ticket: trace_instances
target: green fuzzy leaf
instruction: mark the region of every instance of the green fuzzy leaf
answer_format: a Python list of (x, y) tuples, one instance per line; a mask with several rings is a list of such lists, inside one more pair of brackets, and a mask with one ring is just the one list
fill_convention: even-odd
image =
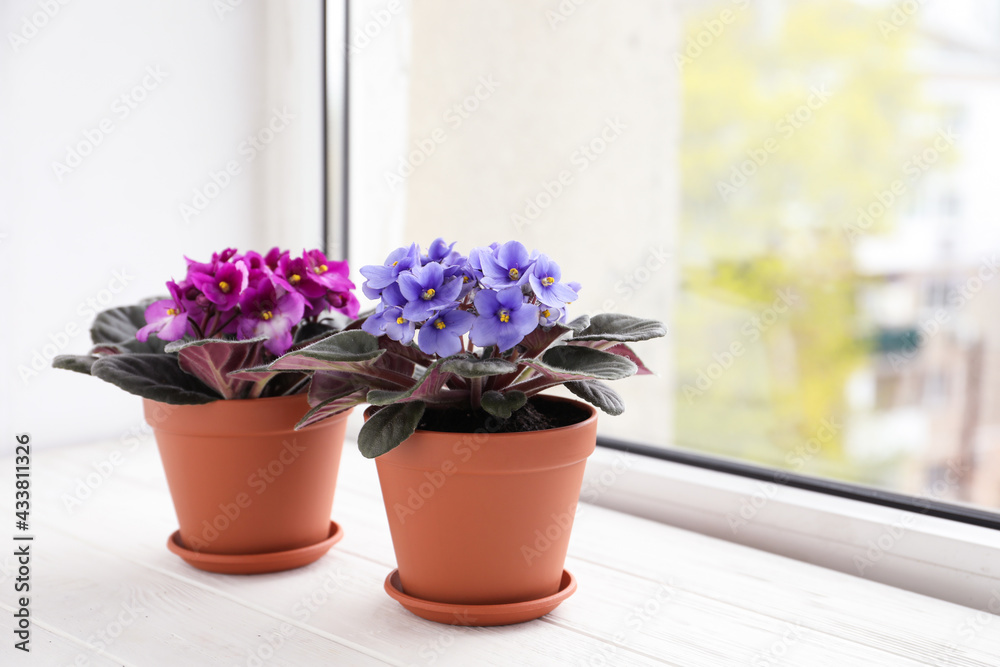
[(297, 430), (321, 421), (332, 416), (343, 412), (364, 402), (366, 390), (347, 388), (342, 394), (332, 395), (309, 410), (296, 425)]
[(273, 363), (272, 367), (275, 371), (298, 366), (290, 360), (294, 358), (305, 358), (315, 360), (321, 363), (308, 365), (312, 369), (321, 369), (323, 362), (335, 363), (344, 362), (359, 362), (373, 360), (385, 352), (379, 348), (378, 339), (367, 332), (356, 330), (349, 330), (331, 335), (301, 349), (290, 352)]
[(130, 393), (160, 402), (172, 404), (201, 404), (219, 400), (219, 396), (196, 378), (186, 373), (180, 368), (177, 358), (170, 355), (140, 353), (142, 354), (125, 354), (103, 357), (94, 362), (91, 368), (92, 375), (117, 386)]
[[(556, 374), (567, 374), (595, 379), (612, 380), (622, 379), (634, 375), (638, 369), (632, 361), (624, 357), (588, 347), (571, 345), (561, 345), (549, 349), (542, 356), (541, 361)], [(570, 380), (583, 379), (579, 377), (569, 377)]]
[(359, 433), (358, 442), (361, 453), (367, 458), (375, 458), (397, 447), (414, 433), (425, 411), (425, 404), (420, 401), (412, 401), (393, 404), (382, 408), (368, 419)]
[(527, 397), (525, 393), (517, 390), (513, 390), (502, 394), (497, 391), (488, 391), (483, 393), (481, 401), (481, 405), (484, 410), (495, 417), (502, 419), (507, 419), (516, 411), (523, 407), (527, 401)]
[(622, 414), (625, 409), (624, 400), (617, 392), (605, 383), (595, 380), (589, 381), (576, 381), (565, 383), (566, 388), (579, 397), (597, 407), (608, 414), (616, 416)]
[(595, 340), (628, 342), (645, 340), (666, 335), (666, 328), (661, 322), (653, 320), (643, 319), (621, 314), (611, 313), (603, 313), (594, 316), (588, 326), (574, 336), (574, 340)]
[(315, 322), (308, 322), (300, 325), (295, 334), (292, 347), (299, 348), (312, 344), (321, 340), (330, 335), (339, 329), (329, 320), (322, 320)]
[(578, 334), (589, 326), (591, 320), (589, 315), (584, 314), (574, 319), (566, 325), (576, 333)]
[(108, 344), (120, 344), (125, 348), (121, 352), (138, 353), (162, 353), (166, 343), (152, 334), (146, 342), (138, 341), (135, 337), (137, 331), (146, 325), (145, 316), (145, 309), (158, 298), (144, 300), (136, 305), (112, 308), (98, 313), (90, 331), (92, 341), (95, 345)]
[(404, 390), (395, 390), (373, 389), (367, 393), (367, 401), (373, 405), (386, 405), (406, 401), (447, 402), (448, 397), (442, 391), (449, 377), (449, 373), (443, 370), (446, 360), (439, 360), (432, 363), (421, 376), (414, 381), (413, 385)]
[(443, 360), (441, 370), (466, 378), (476, 378), (513, 373), (517, 372), (517, 366), (512, 362), (498, 358), (481, 358), (473, 356), (454, 357)]
[(90, 375), (92, 366), (99, 358), (92, 355), (58, 355), (53, 359), (52, 366), (55, 368), (67, 370)]
[[(265, 336), (244, 340), (214, 339), (201, 339), (193, 341), (173, 341), (165, 347), (166, 352), (177, 352), (179, 365), (182, 370), (196, 377), (226, 399), (253, 397), (250, 393), (254, 381), (245, 376), (234, 376), (232, 372), (244, 368), (254, 368), (263, 361)], [(267, 382), (267, 378), (256, 382)]]

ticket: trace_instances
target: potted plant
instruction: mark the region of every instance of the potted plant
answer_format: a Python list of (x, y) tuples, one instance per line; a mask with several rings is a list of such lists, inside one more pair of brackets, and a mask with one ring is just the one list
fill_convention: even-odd
[[(269, 370), (313, 373), (309, 397), (312, 407), (299, 424), (307, 428), (361, 403), (370, 403), (358, 442), (364, 456), (375, 459), (398, 565), (386, 580), (386, 591), (417, 615), (449, 624), (494, 625), (528, 620), (546, 614), (576, 589), (564, 563), (586, 460), (596, 446), (596, 407), (615, 416), (624, 410), (622, 399), (605, 381), (649, 372), (627, 343), (666, 335), (662, 323), (612, 313), (566, 321), (566, 307), (578, 297), (579, 284), (562, 282), (559, 266), (544, 254), (531, 253), (517, 241), (473, 249), (466, 258), (438, 238), (424, 254), (415, 244), (393, 251), (382, 265), (362, 267), (364, 294), (379, 301), (373, 313), (347, 330), (290, 352), (268, 366)], [(545, 390), (562, 385), (585, 402), (545, 395)]]
[(330, 517), (345, 428), (346, 411), (331, 420), (295, 431), (296, 422), (307, 406), (308, 373), (275, 373), (261, 368), (288, 351), (298, 349), (339, 329), (325, 314), (331, 310), (349, 318), (356, 318), (359, 306), (346, 262), (330, 261), (317, 249), (296, 258), (274, 247), (266, 256), (227, 249), (203, 263), (188, 260), (185, 279), (166, 283), (169, 296), (99, 313), (91, 331), (94, 346), (89, 355), (56, 357), (53, 366), (93, 375), (143, 398), (145, 418), (154, 431), (180, 527), (168, 540), (168, 547), (195, 567), (215, 572), (250, 573), (276, 571), (304, 565), (322, 556), (343, 534)]

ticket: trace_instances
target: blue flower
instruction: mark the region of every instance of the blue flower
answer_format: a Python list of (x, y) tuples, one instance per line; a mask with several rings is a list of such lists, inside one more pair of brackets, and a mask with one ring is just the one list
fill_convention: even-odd
[(565, 308), (544, 305), (539, 308), (539, 321), (542, 326), (548, 327), (553, 325), (560, 321), (565, 319), (566, 313)]
[(483, 284), (494, 289), (500, 289), (526, 283), (534, 261), (521, 243), (516, 241), (509, 241), (498, 248), (495, 253), (480, 252), (479, 257), (484, 275)]
[(432, 242), (425, 257), (427, 262), (439, 262), (447, 264), (453, 264), (458, 256), (458, 252), (453, 252), (454, 242), (447, 244), (443, 239), (439, 237)]
[(434, 261), (423, 266), (415, 266), (408, 272), (399, 275), (398, 283), (401, 294), (408, 301), (403, 309), (403, 315), (407, 320), (423, 321), (436, 312), (453, 303), (462, 290), (462, 280), (455, 278), (446, 278), (442, 265)]
[(539, 301), (548, 306), (559, 308), (578, 299), (578, 293), (566, 285), (560, 284), (561, 272), (558, 265), (543, 254), (536, 259), (529, 277), (530, 284)]
[(385, 334), (391, 339), (398, 341), (404, 344), (408, 344), (413, 340), (415, 332), (415, 323), (403, 317), (403, 309), (397, 306), (390, 306), (380, 313), (369, 316), (362, 325), (363, 330), (376, 337)]
[(400, 273), (419, 265), (420, 261), (419, 247), (414, 243), (407, 247), (399, 248), (390, 253), (382, 266), (376, 265), (368, 265), (361, 268), (360, 273), (367, 279), (363, 285), (363, 292), (370, 298), (377, 298), (380, 291), (396, 281)]
[(435, 317), (422, 325), (418, 335), (418, 345), (423, 352), (430, 355), (436, 354), (441, 357), (445, 357), (457, 354), (462, 351), (462, 343), (461, 336), (470, 331), (476, 318), (472, 313), (456, 309), (451, 309), (437, 314)]
[(489, 290), (482, 290), (475, 295), (475, 305), (478, 315), (471, 331), (470, 336), (474, 344), (483, 347), (495, 345), (502, 351), (511, 349), (539, 325), (539, 311), (537, 306), (525, 303), (519, 287), (512, 287), (496, 292)]

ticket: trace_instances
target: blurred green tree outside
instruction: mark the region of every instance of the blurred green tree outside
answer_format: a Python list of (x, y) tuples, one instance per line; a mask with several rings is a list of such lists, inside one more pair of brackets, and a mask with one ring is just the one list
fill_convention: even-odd
[(896, 223), (901, 207), (898, 201), (875, 219), (858, 222), (858, 210), (868, 207), (901, 174), (908, 157), (926, 147), (941, 124), (942, 111), (922, 99), (923, 80), (911, 57), (917, 38), (915, 20), (886, 27), (887, 7), (842, 0), (786, 1), (765, 3), (718, 3), (686, 17), (682, 49), (676, 60), (680, 69), (683, 112), (681, 148), (682, 205), (679, 235), (681, 285), (675, 315), (678, 380), (676, 390), (676, 444), (802, 472), (877, 484), (892, 465), (857, 470), (845, 457), (846, 383), (871, 355), (870, 335), (857, 313), (857, 293), (863, 279), (856, 274), (852, 251), (860, 235), (882, 233)]

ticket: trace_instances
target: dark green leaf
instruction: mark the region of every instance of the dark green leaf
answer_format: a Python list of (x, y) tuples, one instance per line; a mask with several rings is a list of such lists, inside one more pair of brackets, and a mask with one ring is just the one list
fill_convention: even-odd
[(101, 312), (97, 315), (90, 331), (92, 342), (96, 344), (121, 344), (125, 346), (125, 351), (133, 353), (162, 353), (165, 343), (152, 334), (146, 342), (141, 342), (135, 339), (136, 331), (146, 325), (144, 312), (147, 306), (159, 298), (145, 300), (135, 305), (112, 308)]
[(517, 390), (513, 390), (502, 394), (497, 391), (488, 391), (483, 393), (481, 401), (481, 405), (484, 410), (494, 416), (501, 419), (507, 419), (516, 411), (525, 405), (527, 401), (527, 397), (525, 393)]
[(315, 322), (308, 322), (300, 326), (296, 332), (292, 347), (297, 348), (303, 347), (319, 341), (338, 330), (332, 322), (328, 320), (322, 320)]
[(323, 370), (324, 363), (357, 362), (369, 361), (378, 357), (385, 352), (379, 348), (378, 339), (367, 332), (351, 330), (339, 332), (301, 349), (290, 352), (274, 362), (271, 368), (275, 370)]
[(424, 413), (425, 405), (422, 401), (414, 401), (392, 404), (380, 409), (364, 424), (358, 436), (359, 449), (366, 458), (375, 458), (397, 447), (414, 433)]
[(115, 385), (130, 393), (164, 403), (177, 404), (204, 404), (221, 398), (196, 378), (184, 372), (180, 367), (176, 357), (169, 355), (140, 353), (117, 355), (103, 357), (94, 362), (91, 368), (92, 375)]
[[(628, 359), (620, 356), (588, 347), (572, 345), (560, 345), (549, 349), (543, 356), (541, 360), (547, 368), (557, 374), (568, 374), (597, 379), (612, 380), (621, 379), (635, 374), (638, 370), (636, 365)], [(574, 380), (582, 378), (576, 377), (565, 378)]]
[[(196, 377), (226, 399), (257, 397), (250, 392), (255, 381), (245, 376), (233, 376), (232, 372), (245, 368), (254, 368), (263, 361), (265, 336), (246, 340), (212, 339), (204, 339), (187, 342), (177, 341), (170, 343), (165, 348), (167, 352), (178, 352), (179, 365), (182, 370)], [(260, 378), (258, 388), (260, 390), (269, 378)]]
[(512, 362), (498, 358), (481, 358), (474, 356), (466, 356), (462, 357), (452, 357), (442, 361), (441, 370), (467, 378), (476, 378), (517, 372), (517, 366)]
[(536, 358), (560, 339), (573, 332), (570, 327), (557, 323), (549, 327), (536, 327), (533, 331), (526, 335), (518, 345), (523, 351), (522, 358)]
[(321, 402), (308, 411), (298, 423), (295, 428), (300, 429), (321, 421), (327, 418), (343, 412), (365, 401), (366, 390), (362, 389), (349, 390), (342, 394), (332, 396)]
[(591, 320), (589, 315), (584, 314), (576, 318), (567, 324), (568, 327), (578, 334), (589, 326)]
[(97, 361), (98, 357), (91, 355), (58, 355), (53, 360), (52, 364), (54, 368), (63, 369), (85, 374), (90, 375), (93, 364)]
[(582, 399), (592, 404), (608, 414), (617, 416), (624, 412), (625, 406), (623, 399), (617, 392), (605, 383), (595, 380), (589, 381), (575, 381), (566, 383), (566, 388)]
[(578, 334), (574, 336), (574, 340), (599, 340), (628, 342), (645, 340), (666, 335), (666, 328), (661, 322), (653, 320), (643, 319), (621, 314), (611, 313), (603, 313), (594, 316), (589, 325)]
[(368, 402), (374, 405), (387, 405), (404, 401), (415, 401), (440, 402), (448, 397), (443, 395), (442, 390), (450, 375), (442, 369), (447, 360), (440, 360), (432, 363), (420, 377), (414, 380), (413, 385), (404, 390), (394, 390), (374, 389), (369, 392), (367, 398)]

